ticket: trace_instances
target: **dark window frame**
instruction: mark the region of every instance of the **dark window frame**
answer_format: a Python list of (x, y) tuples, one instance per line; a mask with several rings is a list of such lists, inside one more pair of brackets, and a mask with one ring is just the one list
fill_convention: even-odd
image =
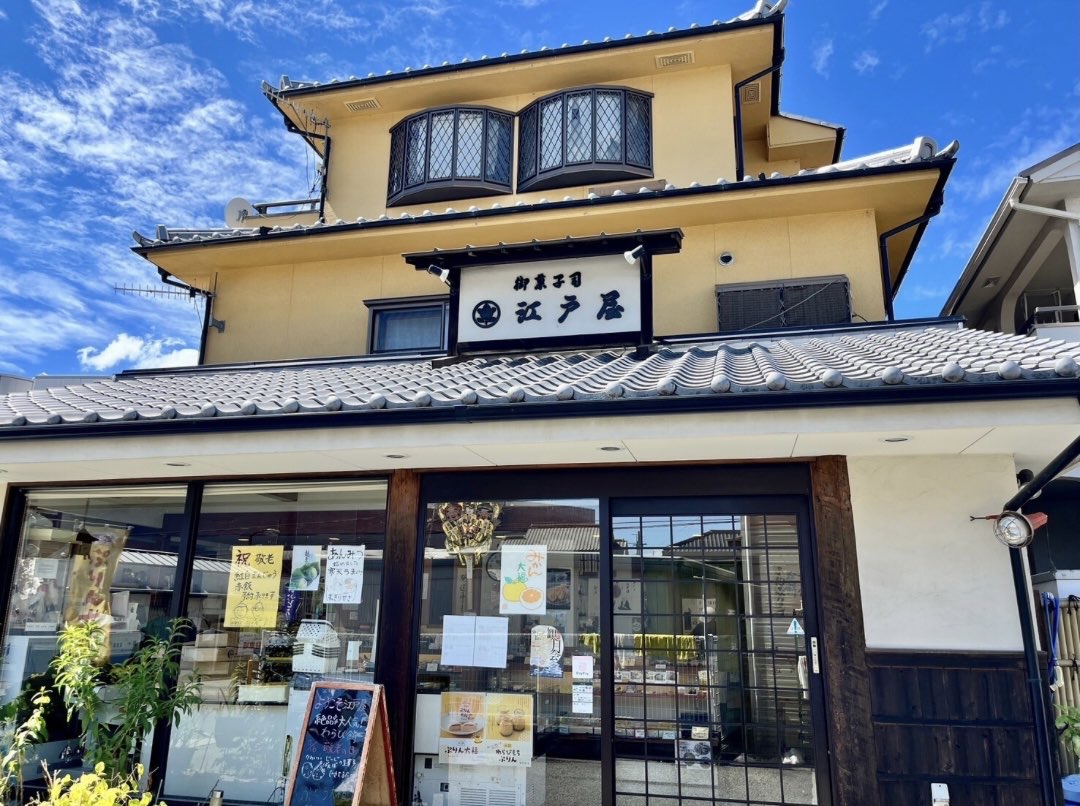
[[(480, 105), (451, 105), (430, 108), (404, 118), (390, 129), (390, 149), (387, 186), (387, 207), (410, 204), (512, 193), (514, 169), (515, 114), (506, 110)], [(477, 113), (481, 115), (480, 138), (479, 175), (458, 176), (461, 115)], [(451, 131), (450, 168), (448, 176), (431, 177), (432, 135), (434, 120), (450, 113), (453, 118)], [(492, 174), (489, 153), (490, 142), (496, 131), (494, 121), (498, 118), (505, 118), (505, 147), (507, 151), (505, 182)], [(410, 183), (410, 164), (409, 131), (423, 122), (423, 169), (415, 174), (418, 178)]]
[[(437, 294), (409, 297), (385, 298), (364, 300), (363, 303), (368, 310), (367, 351), (369, 355), (408, 355), (436, 353), (441, 354), (447, 351), (449, 318), (449, 294)], [(388, 349), (377, 349), (376, 339), (377, 329), (377, 320), (380, 313), (407, 310), (433, 309), (437, 307), (441, 310), (441, 344), (434, 348)]]
[[(591, 85), (564, 89), (538, 98), (518, 113), (518, 164), (516, 174), (518, 192), (631, 179), (653, 177), (653, 138), (652, 93), (629, 87), (610, 85)], [(598, 159), (597, 132), (597, 94), (617, 94), (619, 98), (621, 153), (618, 158)], [(568, 159), (566, 129), (569, 97), (584, 94), (590, 97), (589, 124), (591, 128), (589, 159)], [(560, 103), (559, 164), (542, 168), (545, 137), (541, 111), (556, 100)], [(635, 121), (635, 126), (644, 125), (647, 136), (647, 158), (640, 161), (633, 159), (629, 141), (632, 128), (628, 113), (632, 100), (644, 103), (645, 115), (643, 121)], [(523, 139), (530, 136), (529, 144)]]

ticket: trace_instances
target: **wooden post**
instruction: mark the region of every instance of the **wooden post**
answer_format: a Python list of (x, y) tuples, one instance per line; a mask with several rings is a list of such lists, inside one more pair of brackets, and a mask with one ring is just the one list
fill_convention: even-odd
[(375, 679), (385, 687), (388, 709), (390, 738), (398, 791), (403, 802), (408, 804), (413, 790), (409, 777), (412, 765), (412, 739), (416, 693), (415, 651), (417, 642), (415, 613), (418, 554), (422, 554), (422, 535), (420, 531), (420, 475), (412, 470), (396, 470), (390, 478), (388, 494), (384, 562), (384, 579), (381, 596), (379, 642), (376, 657)]
[(825, 456), (811, 462), (811, 471), (819, 597), (821, 605), (821, 634), (825, 676), (825, 690), (829, 745), (832, 752), (833, 806), (871, 806), (880, 802), (877, 778), (876, 750), (870, 698), (869, 674), (867, 669), (864, 627), (849, 479), (846, 458), (842, 456)]

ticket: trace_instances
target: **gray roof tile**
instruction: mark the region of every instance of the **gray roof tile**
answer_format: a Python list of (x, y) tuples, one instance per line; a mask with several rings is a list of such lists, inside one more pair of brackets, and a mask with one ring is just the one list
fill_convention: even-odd
[(556, 404), (578, 401), (762, 394), (762, 407), (786, 392), (811, 392), (827, 395), (853, 389), (959, 384), (984, 385), (1077, 377), (1080, 344), (961, 329), (953, 321), (929, 324), (848, 328), (789, 336), (719, 337), (694, 344), (666, 345), (641, 358), (630, 349), (504, 356), (477, 356), (456, 362), (408, 361), (309, 362), (285, 367), (200, 369), (124, 374), (112, 380), (0, 396), (0, 435), (28, 426), (97, 423), (105, 434), (111, 423), (168, 419), (232, 418), (460, 406), (494, 407), (512, 404)]

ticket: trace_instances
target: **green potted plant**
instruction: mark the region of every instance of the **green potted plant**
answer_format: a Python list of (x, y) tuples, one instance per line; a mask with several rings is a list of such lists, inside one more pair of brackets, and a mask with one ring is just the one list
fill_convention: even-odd
[(170, 622), (163, 637), (148, 636), (124, 663), (110, 666), (100, 663), (107, 637), (104, 628), (96, 622), (78, 622), (65, 627), (59, 639), (59, 652), (51, 664), (70, 719), (78, 717), (81, 724), (85, 759), (94, 766), (102, 765), (103, 773), (110, 780), (130, 774), (146, 737), (158, 721), (176, 725), (201, 702), (201, 681), (195, 675), (179, 680), (180, 643), (190, 626), (184, 619)]
[[(1063, 742), (1076, 758), (1080, 760), (1080, 708), (1060, 704), (1055, 706), (1056, 712), (1055, 725)], [(1066, 804), (1080, 804), (1080, 775), (1068, 775), (1062, 778), (1062, 785)]]

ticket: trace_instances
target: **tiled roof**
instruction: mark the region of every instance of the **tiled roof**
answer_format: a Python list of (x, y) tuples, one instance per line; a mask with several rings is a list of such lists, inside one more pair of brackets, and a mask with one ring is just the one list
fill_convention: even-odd
[[(616, 200), (631, 201), (664, 196), (688, 190), (712, 190), (718, 192), (741, 187), (759, 187), (778, 180), (859, 172), (865, 170), (950, 160), (960, 148), (955, 140), (939, 151), (933, 138), (919, 137), (910, 144), (813, 169), (803, 169), (790, 177), (775, 171), (769, 176), (744, 176), (740, 182), (730, 182), (724, 177), (702, 182), (695, 180), (683, 189), (670, 182), (661, 189), (653, 190), (644, 185), (632, 194), (617, 189), (610, 197), (601, 197), (592, 192), (583, 198), (567, 195), (560, 198), (542, 198), (534, 202), (516, 201), (510, 208), (540, 209), (554, 204), (569, 203), (588, 204), (602, 199), (606, 203)], [(309, 225), (298, 223), (287, 226), (252, 226), (241, 228), (201, 229), (180, 229), (159, 225), (153, 238), (134, 232), (132, 237), (142, 249), (192, 242), (251, 239), (269, 234), (312, 233), (322, 230), (358, 229), (419, 221), (449, 219), (465, 214), (507, 209), (503, 203), (496, 201), (484, 207), (472, 205), (462, 211), (450, 206), (441, 212), (428, 209), (416, 215), (405, 211), (392, 217), (384, 212), (374, 218), (359, 217), (354, 221), (337, 220), (330, 222), (321, 219)], [(258, 223), (260, 217), (247, 219)]]
[(843, 402), (843, 393), (855, 390), (885, 391), (916, 387), (979, 387), (992, 396), (994, 387), (1077, 377), (1080, 344), (960, 329), (955, 319), (931, 324), (847, 327), (822, 332), (700, 339), (691, 344), (667, 344), (644, 356), (631, 348), (585, 352), (473, 357), (455, 361), (424, 360), (313, 362), (286, 366), (184, 370), (124, 374), (112, 380), (0, 396), (0, 435), (15, 435), (24, 427), (91, 423), (106, 434), (111, 422), (256, 417), (267, 415), (300, 416), (313, 413), (366, 412), (377, 423), (381, 410), (414, 410), (462, 407), (495, 411), (500, 407), (554, 404), (531, 412), (538, 417), (571, 412), (575, 402), (592, 401), (617, 412), (620, 398), (662, 401), (693, 397), (719, 407), (739, 397), (763, 408), (781, 404), (788, 393), (810, 393), (822, 403)]

